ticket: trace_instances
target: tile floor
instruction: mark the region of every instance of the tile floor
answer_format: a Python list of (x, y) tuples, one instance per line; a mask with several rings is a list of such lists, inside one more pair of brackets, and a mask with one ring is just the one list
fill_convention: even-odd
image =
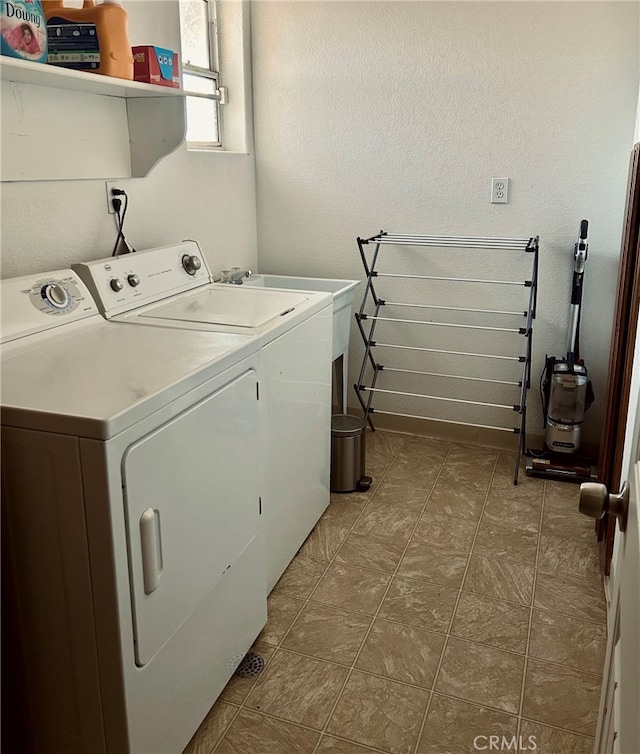
[(519, 751), (529, 750), (534, 739), (538, 754), (586, 754), (592, 751), (606, 642), (605, 603), (592, 522), (577, 513), (577, 485), (528, 478), (522, 472), (517, 488), (512, 483), (514, 456), (508, 452), (377, 430), (367, 435), (367, 472), (375, 481), (369, 492), (331, 496), (331, 504), (269, 597), (269, 621), (254, 646), (267, 663), (257, 680), (234, 676), (186, 749), (185, 754), (424, 754), (462, 754), (488, 748), (488, 736), (521, 737)]

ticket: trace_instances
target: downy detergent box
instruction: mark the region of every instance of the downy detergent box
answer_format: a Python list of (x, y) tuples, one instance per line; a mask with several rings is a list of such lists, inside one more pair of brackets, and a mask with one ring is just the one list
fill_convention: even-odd
[(0, 0), (0, 21), (1, 43), (0, 52), (4, 55), (36, 62), (47, 62), (47, 38), (46, 23), (40, 0)]

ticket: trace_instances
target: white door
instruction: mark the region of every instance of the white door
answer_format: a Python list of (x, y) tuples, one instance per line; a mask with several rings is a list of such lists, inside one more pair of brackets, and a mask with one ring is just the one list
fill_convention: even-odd
[(251, 369), (131, 446), (124, 456), (122, 467), (127, 516), (136, 662), (140, 667), (148, 663), (211, 591), (257, 533), (259, 527), (258, 442), (257, 377)]
[(629, 489), (629, 504), (625, 531), (618, 531), (616, 535), (619, 539), (618, 556), (614, 558), (614, 565), (609, 624), (609, 635), (595, 748), (596, 754), (635, 754), (640, 752), (640, 635), (640, 517), (639, 513), (640, 495), (640, 402), (638, 398), (640, 379), (640, 336), (636, 345), (625, 453), (628, 459), (625, 467)]

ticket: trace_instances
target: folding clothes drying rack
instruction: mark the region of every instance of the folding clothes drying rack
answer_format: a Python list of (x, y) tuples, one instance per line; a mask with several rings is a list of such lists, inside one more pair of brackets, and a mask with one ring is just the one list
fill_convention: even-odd
[[(533, 323), (536, 314), (539, 240), (537, 236), (525, 239), (464, 237), (396, 234), (380, 231), (378, 235), (357, 241), (366, 276), (366, 283), (362, 304), (355, 316), (365, 347), (365, 351), (355, 391), (364, 413), (365, 421), (375, 430), (371, 415), (377, 413), (449, 423), (483, 429), (511, 432), (519, 435), (513, 484), (517, 484), (520, 456), (524, 453), (526, 438), (526, 408), (527, 392), (530, 387)], [(409, 286), (416, 287), (411, 281), (445, 281), (451, 289), (462, 285), (464, 303), (474, 298), (467, 293), (474, 287), (481, 303), (488, 298), (493, 302), (506, 287), (519, 286), (524, 292), (520, 301), (518, 291), (511, 291), (523, 308), (518, 311), (495, 308), (438, 304), (420, 289), (419, 301), (389, 301), (377, 294), (376, 285), (381, 278), (398, 280), (387, 285), (404, 290)], [(433, 328), (446, 328), (448, 338), (464, 329), (467, 337), (501, 339), (504, 334), (517, 335), (518, 353), (497, 353), (450, 349), (449, 340), (446, 348), (431, 348), (428, 341), (417, 345), (379, 341), (374, 337), (378, 323), (389, 323), (396, 336), (406, 332), (405, 326), (418, 325), (433, 333)], [(463, 407), (466, 412), (471, 405), (502, 415), (502, 410), (515, 412), (518, 417), (514, 427), (459, 421), (374, 408), (374, 399), (382, 393), (387, 402), (397, 395), (422, 400), (433, 406), (446, 401)], [(501, 397), (512, 390), (514, 399), (512, 403), (473, 400), (419, 392), (410, 392), (378, 386), (385, 373), (412, 375), (409, 379), (444, 378), (449, 385), (465, 385), (474, 392), (490, 382)], [(383, 266), (395, 257), (402, 247), (437, 247), (436, 267), (448, 264), (448, 256), (455, 255), (454, 263), (465, 265), (463, 276), (445, 277), (428, 273), (440, 270), (426, 269), (427, 274), (404, 274), (400, 272), (384, 272), (376, 268), (382, 259)], [(470, 366), (463, 375), (402, 368), (378, 361), (379, 348), (386, 353), (411, 352), (418, 361), (426, 354), (433, 354), (433, 358), (468, 359)], [(525, 280), (490, 279), (467, 277), (469, 267), (486, 262), (487, 255), (502, 254), (512, 255), (517, 251), (531, 258), (515, 260)], [(482, 376), (473, 375), (475, 366), (484, 361), (483, 369), (487, 369), (487, 360), (515, 372), (514, 379), (506, 380), (491, 372)], [(401, 250), (411, 255), (403, 259), (406, 268), (429, 264), (428, 253), (415, 250)], [(388, 309), (410, 309), (427, 319), (409, 319), (387, 316)], [(434, 321), (434, 317), (448, 316), (452, 311), (457, 322)], [(493, 326), (490, 322), (512, 323), (520, 317), (521, 326)], [(396, 247), (380, 254), (381, 246)], [(476, 324), (484, 318), (491, 324)]]

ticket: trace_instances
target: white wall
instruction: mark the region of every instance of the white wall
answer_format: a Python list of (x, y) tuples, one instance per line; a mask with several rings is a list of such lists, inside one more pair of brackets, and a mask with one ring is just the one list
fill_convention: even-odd
[[(131, 199), (125, 226), (127, 238), (138, 249), (168, 244), (187, 238), (198, 239), (209, 263), (216, 271), (234, 264), (251, 267), (256, 266), (255, 167), (253, 154), (188, 152), (183, 144), (179, 149), (159, 163), (147, 177), (120, 181)], [(104, 180), (2, 182), (2, 276), (7, 277), (68, 267), (71, 263), (103, 257), (111, 253), (116, 234), (113, 215), (108, 215)], [(178, 6), (176, 0), (130, 0), (124, 3), (129, 15), (129, 33), (132, 44), (155, 44), (179, 50)], [(236, 59), (233, 81), (239, 86), (245, 73), (241, 62), (242, 24), (238, 15), (241, 3), (224, 3), (236, 17), (234, 46)], [(230, 96), (242, 99), (244, 95), (237, 86)], [(252, 153), (252, 132), (249, 128), (248, 144)], [(251, 58), (247, 49), (245, 65)], [(63, 99), (67, 94), (62, 90), (58, 95)]]
[[(514, 237), (541, 235), (541, 270), (539, 308), (534, 341), (534, 384), (542, 367), (545, 353), (561, 355), (565, 344), (573, 247), (581, 218), (590, 220), (590, 246), (583, 311), (582, 350), (599, 396), (603, 397), (616, 284), (629, 151), (632, 144), (638, 92), (638, 6), (632, 3), (426, 2), (253, 2), (252, 19), (259, 256), (262, 271), (363, 278), (355, 240), (379, 231)], [(491, 205), (488, 199), (491, 176), (511, 178), (509, 204)], [(587, 439), (598, 440), (603, 404), (600, 400), (588, 414)], [(363, 350), (352, 328), (352, 381)], [(531, 391), (532, 428), (541, 431), (537, 390)], [(499, 265), (487, 258), (486, 273), (496, 276)], [(416, 402), (414, 413), (424, 412)]]

